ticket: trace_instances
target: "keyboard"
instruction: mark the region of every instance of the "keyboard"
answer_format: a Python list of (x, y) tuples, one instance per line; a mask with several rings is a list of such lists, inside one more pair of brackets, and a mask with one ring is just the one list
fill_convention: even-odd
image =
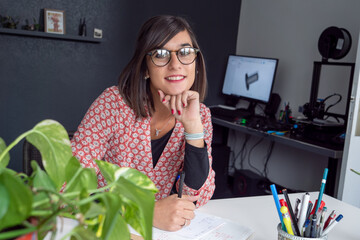
[(218, 105), (210, 107), (210, 109), (212, 116), (225, 120), (230, 121), (234, 121), (239, 118), (248, 118), (250, 115), (247, 111), (246, 109), (237, 109), (233, 107), (224, 105)]

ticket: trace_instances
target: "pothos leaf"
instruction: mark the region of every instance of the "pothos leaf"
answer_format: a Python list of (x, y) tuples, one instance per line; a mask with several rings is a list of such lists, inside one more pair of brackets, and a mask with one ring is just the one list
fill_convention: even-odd
[(72, 153), (69, 139), (68, 134), (64, 127), (59, 123), (53, 120), (44, 120), (36, 125), (32, 130), (31, 134), (29, 134), (26, 138), (29, 142), (35, 146), (40, 152), (42, 157), (43, 164), (45, 169), (56, 186), (57, 190), (60, 190), (66, 180), (66, 176), (65, 171), (70, 158), (72, 157)]

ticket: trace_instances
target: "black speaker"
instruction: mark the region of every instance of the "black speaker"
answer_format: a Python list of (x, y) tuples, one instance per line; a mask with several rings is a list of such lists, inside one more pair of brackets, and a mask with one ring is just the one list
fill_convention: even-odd
[(230, 155), (230, 149), (228, 146), (220, 144), (213, 144), (212, 147), (212, 154), (213, 158), (212, 167), (215, 172), (216, 176), (215, 177), (215, 184), (216, 186), (214, 194), (212, 198), (212, 199), (227, 198), (232, 197), (232, 194), (230, 186), (229, 188), (228, 177), (228, 166)]
[(266, 106), (265, 109), (265, 114), (271, 118), (275, 118), (275, 115), (278, 110), (281, 101), (281, 97), (278, 95), (280, 94), (272, 93), (270, 97), (269, 101)]

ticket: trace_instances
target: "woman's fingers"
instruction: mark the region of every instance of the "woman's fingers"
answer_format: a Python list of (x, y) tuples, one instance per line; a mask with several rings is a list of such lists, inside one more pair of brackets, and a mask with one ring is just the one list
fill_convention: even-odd
[(199, 109), (199, 95), (197, 92), (193, 91), (186, 91), (178, 95), (167, 95), (163, 92), (160, 90), (158, 90), (160, 101), (171, 111), (173, 115), (182, 115), (183, 111), (188, 107), (192, 108)]

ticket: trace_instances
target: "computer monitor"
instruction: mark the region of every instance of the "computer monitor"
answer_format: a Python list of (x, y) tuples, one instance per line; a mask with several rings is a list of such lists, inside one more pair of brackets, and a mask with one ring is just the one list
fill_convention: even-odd
[(258, 103), (268, 103), (271, 95), (273, 86), (278, 63), (278, 59), (273, 58), (257, 57), (252, 56), (230, 55), (228, 61), (222, 91), (223, 94), (231, 98), (235, 98), (238, 102), (239, 99), (245, 99), (249, 101), (249, 110), (254, 111), (255, 105)]

